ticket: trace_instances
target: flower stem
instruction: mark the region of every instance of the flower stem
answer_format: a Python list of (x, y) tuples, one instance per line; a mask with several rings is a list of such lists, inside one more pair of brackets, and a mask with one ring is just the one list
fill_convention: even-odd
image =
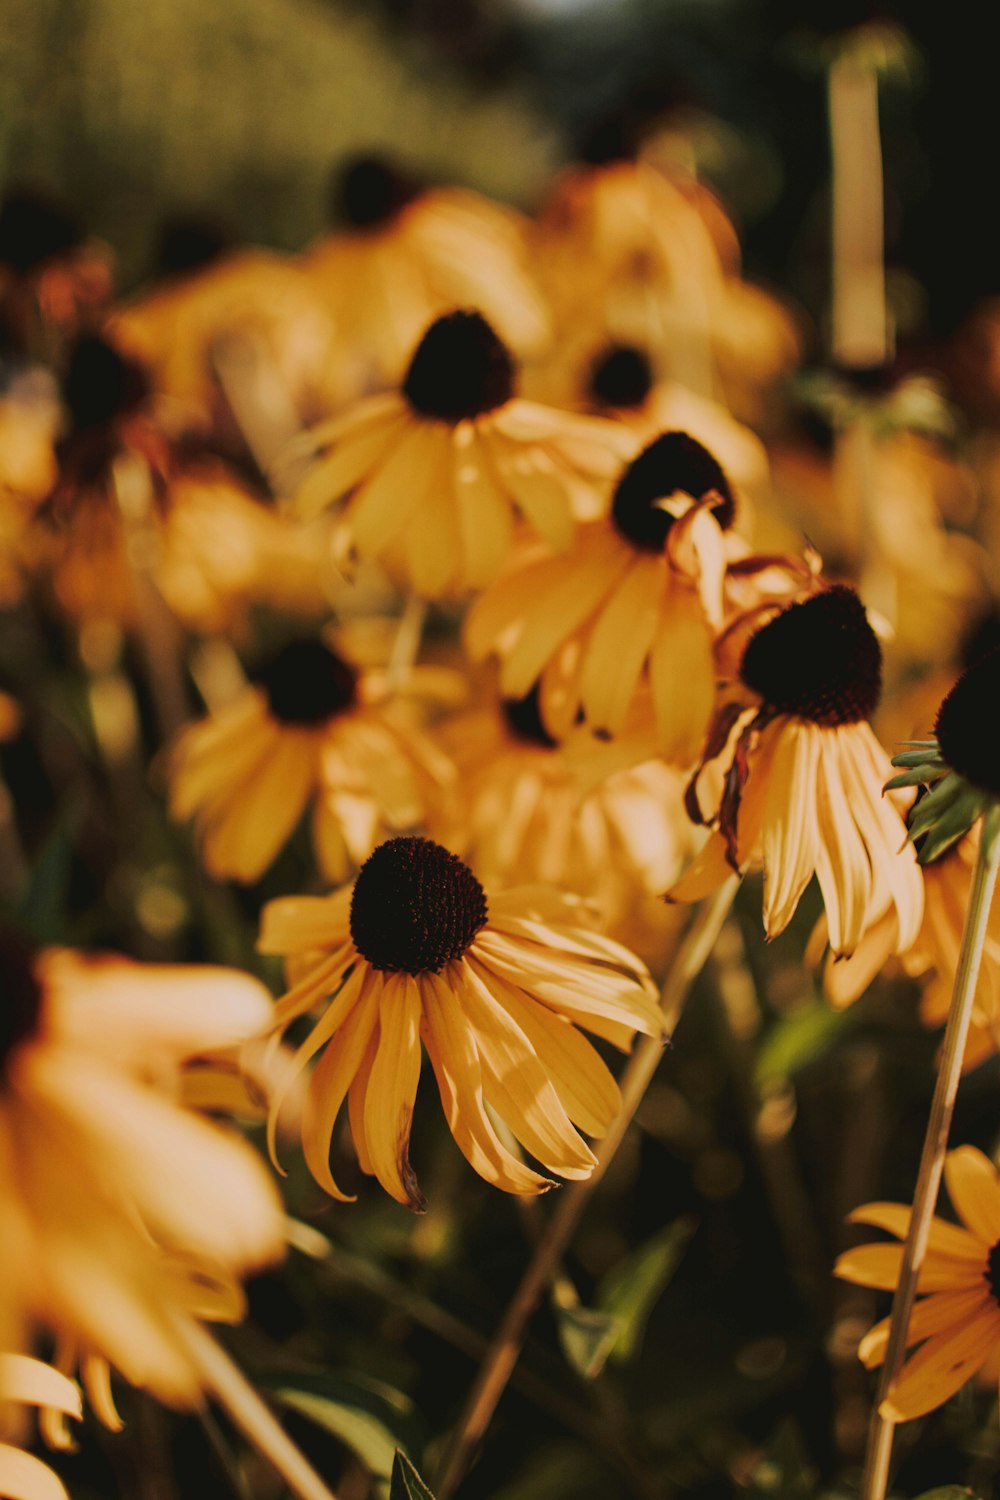
[(869, 1433), (862, 1487), (862, 1500), (883, 1500), (887, 1486), (895, 1419), (884, 1411), (905, 1356), (909, 1323), (939, 1189), (974, 1000), (986, 930), (1000, 859), (1000, 805), (991, 806), (984, 816), (947, 1025), (919, 1169), (909, 1228), (903, 1251), (900, 1274), (893, 1301), (887, 1347)]
[[(634, 1051), (621, 1081), (622, 1108), (596, 1149), (596, 1165), (590, 1177), (562, 1189), (557, 1206), (514, 1293), (478, 1373), (443, 1460), (434, 1490), (439, 1500), (450, 1500), (487, 1428), (514, 1369), (524, 1343), (527, 1327), (594, 1191), (614, 1157), (656, 1071), (664, 1045), (659, 1037), (643, 1037)], [(659, 1002), (668, 1035), (677, 1024), (690, 988), (702, 970), (726, 919), (740, 881), (734, 874), (711, 898), (703, 903), (687, 931), (665, 981)]]
[(172, 1325), (196, 1367), (206, 1390), (220, 1402), (235, 1425), (283, 1478), (292, 1492), (302, 1500), (337, 1500), (336, 1495), (322, 1480), (290, 1438), (254, 1388), (213, 1337), (191, 1317), (180, 1313), (171, 1316)]

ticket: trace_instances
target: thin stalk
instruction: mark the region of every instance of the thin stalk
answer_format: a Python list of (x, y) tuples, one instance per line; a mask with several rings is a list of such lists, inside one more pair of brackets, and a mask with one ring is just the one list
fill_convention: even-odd
[(905, 1357), (909, 1322), (939, 1189), (978, 978), (987, 923), (1000, 862), (1000, 806), (992, 806), (983, 817), (979, 849), (970, 892), (964, 930), (938, 1072), (919, 1169), (908, 1233), (904, 1245), (899, 1281), (894, 1295), (886, 1353), (870, 1427), (862, 1487), (862, 1500), (883, 1500), (887, 1487), (895, 1421), (884, 1410)]
[(288, 1435), (254, 1388), (214, 1338), (194, 1319), (182, 1313), (168, 1315), (174, 1330), (198, 1370), (205, 1389), (219, 1401), (234, 1424), (261, 1455), (265, 1457), (300, 1500), (337, 1500), (335, 1493), (326, 1485)]
[(408, 597), (399, 621), (387, 668), (387, 678), (390, 691), (397, 692), (405, 686), (418, 656), (428, 609), (427, 602), (412, 592)]
[[(660, 1038), (643, 1037), (634, 1051), (621, 1081), (622, 1108), (606, 1135), (596, 1146), (596, 1166), (588, 1179), (566, 1186), (513, 1296), (477, 1375), (443, 1461), (434, 1489), (439, 1500), (448, 1500), (459, 1484), (512, 1375), (524, 1343), (527, 1327), (596, 1187), (610, 1165), (656, 1071), (664, 1047)], [(726, 919), (740, 881), (733, 875), (701, 906), (689, 927), (665, 982), (659, 1002), (668, 1035), (681, 1015), (690, 988), (702, 970)]]

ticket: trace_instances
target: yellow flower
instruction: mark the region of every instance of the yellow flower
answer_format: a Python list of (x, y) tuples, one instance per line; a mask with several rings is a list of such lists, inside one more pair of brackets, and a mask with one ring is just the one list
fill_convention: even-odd
[[(838, 585), (785, 608), (752, 636), (740, 665), (736, 699), (719, 712), (707, 766), (717, 793), (710, 821), (717, 826), (689, 872), (669, 894), (671, 900), (696, 900), (718, 886), (732, 871), (764, 866), (764, 924), (769, 939), (785, 929), (813, 875), (818, 879), (824, 902), (830, 946), (837, 957), (853, 953), (868, 930), (884, 917), (892, 923), (892, 951), (902, 952), (915, 942), (923, 913), (923, 880), (900, 813), (881, 793), (892, 767), (866, 720), (877, 704), (881, 683), (881, 651), (856, 593)], [(700, 772), (689, 800), (698, 811)]]
[(16, 1442), (4, 1441), (5, 1437), (20, 1439), (10, 1408), (14, 1405), (39, 1406), (45, 1411), (58, 1412), (64, 1421), (66, 1416), (82, 1419), (82, 1403), (79, 1388), (67, 1376), (41, 1361), (21, 1353), (0, 1352), (0, 1494), (12, 1500), (68, 1500), (67, 1491), (52, 1470), (38, 1458), (26, 1452)]
[(360, 156), (346, 163), (335, 185), (337, 213), (346, 227), (317, 240), (305, 253), (301, 263), (329, 308), (343, 346), (338, 361), (348, 367), (358, 393), (398, 382), (422, 333), (435, 318), (458, 306), (478, 307), (510, 345), (522, 355), (534, 355), (550, 334), (547, 310), (530, 273), (524, 223), (519, 213), (471, 191), (453, 187), (420, 191), (389, 163), (375, 156)]
[(701, 445), (682, 432), (658, 436), (625, 470), (616, 486), (610, 518), (585, 524), (566, 556), (536, 556), (512, 567), (474, 604), (466, 623), (466, 645), (475, 660), (494, 650), (501, 656), (501, 690), (509, 698), (523, 697), (540, 677), (542, 719), (557, 738), (565, 735), (581, 710), (594, 732), (619, 732), (645, 673), (648, 679), (657, 731), (657, 749), (676, 765), (692, 764), (701, 749), (715, 696), (711, 627), (720, 620), (726, 558), (724, 529), (733, 521), (734, 502), (729, 483), (717, 462)]
[[(512, 1193), (538, 1193), (554, 1185), (506, 1149), (489, 1118), (488, 1106), (541, 1165), (566, 1178), (587, 1178), (596, 1160), (574, 1127), (601, 1136), (620, 1109), (619, 1091), (607, 1067), (576, 1028), (583, 1027), (626, 1050), (637, 1030), (657, 1036), (663, 1027), (651, 978), (630, 951), (575, 924), (572, 900), (529, 888), (490, 898), (462, 860), (430, 840), (401, 837), (378, 847), (352, 886), (325, 898), (287, 898), (270, 903), (264, 910), (259, 948), (288, 957), (296, 983), (276, 1007), (275, 1024), (280, 1031), (328, 997), (330, 1004), (296, 1054), (299, 1069), (322, 1052), (308, 1083), (302, 1131), (305, 1160), (318, 1183), (337, 1199), (347, 1199), (330, 1172), (331, 1139), (345, 1097), (358, 1161), (398, 1201), (420, 1211), (424, 1205), (409, 1158), (410, 1129), (421, 1064), (421, 1040), (432, 1063), (449, 1128), (470, 1164), (488, 1181)], [(279, 1097), (272, 1101), (269, 1130), (272, 1158)]]
[(461, 716), (442, 729), (442, 741), (452, 754), (458, 771), (452, 820), (444, 825), (444, 842), (460, 852), (488, 888), (537, 883), (570, 890), (593, 901), (604, 922), (611, 925), (633, 908), (642, 892), (656, 896), (672, 882), (693, 853), (695, 832), (684, 810), (685, 775), (642, 750), (623, 758), (620, 740), (603, 744), (581, 725), (562, 743), (556, 743), (542, 725), (535, 691), (520, 700), (504, 699), (498, 708)]
[[(977, 1149), (965, 1145), (947, 1154), (944, 1171), (947, 1190), (963, 1228), (935, 1217), (931, 1223), (927, 1252), (918, 1278), (918, 1297), (909, 1324), (907, 1346), (921, 1345), (906, 1361), (880, 1411), (888, 1420), (903, 1421), (918, 1417), (946, 1402), (1000, 1347), (1000, 1184), (994, 1164)], [(895, 1288), (900, 1273), (903, 1245), (869, 1244), (845, 1252), (836, 1263), (835, 1274), (854, 1283), (887, 1291)], [(910, 1209), (899, 1204), (877, 1203), (863, 1206), (848, 1216), (852, 1222), (875, 1225), (904, 1241), (909, 1226)], [(888, 1317), (871, 1329), (859, 1346), (859, 1355), (869, 1369), (883, 1363), (890, 1325)]]
[(636, 443), (624, 428), (603, 419), (565, 413), (515, 398), (512, 356), (478, 312), (458, 311), (438, 319), (426, 332), (413, 357), (400, 392), (368, 398), (306, 436), (311, 449), (329, 449), (307, 475), (296, 495), (297, 513), (309, 518), (342, 496), (349, 495), (335, 530), (335, 550), (342, 559), (379, 557), (418, 594), (429, 599), (481, 587), (496, 575), (511, 545), (515, 511), (556, 549), (568, 547), (574, 532), (574, 507), (605, 487)]
[(143, 966), (112, 956), (85, 958), (64, 950), (47, 950), (32, 960), (9, 938), (0, 949), (4, 1003), (0, 1036), (0, 1197), (4, 1205), (4, 1232), (0, 1246), (0, 1337), (9, 1348), (23, 1347), (35, 1324), (96, 1354), (166, 1402), (181, 1405), (197, 1402), (201, 1383), (181, 1330), (191, 1302), (177, 1261), (195, 1260), (236, 1278), (279, 1257), (284, 1244), (281, 1204), (264, 1165), (244, 1142), (173, 1104), (153, 1083), (170, 1081), (186, 1058), (243, 1040), (268, 1024), (271, 1001), (257, 981), (232, 971), (193, 967)]
[(321, 870), (333, 881), (343, 881), (389, 830), (413, 827), (425, 820), (427, 805), (451, 773), (449, 764), (413, 723), (405, 704), (390, 702), (384, 674), (358, 672), (318, 639), (290, 642), (258, 672), (256, 681), (223, 709), (182, 732), (170, 755), (170, 812), (176, 820), (195, 819), (195, 832), (205, 866), (214, 877), (254, 881), (268, 868), (312, 802), (312, 836)]
[(225, 429), (232, 422), (212, 363), (227, 348), (247, 362), (257, 380), (259, 361), (299, 420), (310, 420), (331, 401), (349, 399), (354, 389), (340, 377), (334, 326), (313, 283), (296, 262), (270, 251), (248, 249), (222, 256), (188, 274), (173, 277), (144, 292), (114, 313), (108, 327), (122, 348), (148, 365), (157, 391), (191, 407), (195, 415)]

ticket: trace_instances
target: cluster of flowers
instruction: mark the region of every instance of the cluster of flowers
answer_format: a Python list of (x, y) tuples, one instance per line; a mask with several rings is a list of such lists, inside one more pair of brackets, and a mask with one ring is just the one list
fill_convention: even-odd
[[(621, 1108), (617, 1083), (584, 1031), (620, 1048), (663, 1031), (654, 969), (673, 933), (669, 911), (762, 868), (765, 933), (782, 933), (815, 875), (825, 910), (811, 944), (831, 1004), (852, 1003), (893, 956), (927, 981), (927, 1016), (937, 1020), (955, 965), (975, 840), (966, 834), (924, 872), (906, 830), (913, 785), (882, 792), (893, 771), (872, 725), (887, 670), (897, 684), (933, 662), (948, 678), (969, 603), (986, 595), (981, 554), (947, 530), (939, 501), (956, 474), (879, 399), (878, 509), (861, 519), (830, 501), (839, 479), (818, 453), (781, 438), (770, 457), (748, 424), (772, 421), (775, 383), (797, 360), (796, 325), (775, 301), (740, 278), (733, 227), (704, 188), (615, 153), (565, 174), (536, 223), (457, 189), (423, 190), (376, 158), (354, 161), (338, 180), (341, 228), (297, 259), (190, 244), (153, 290), (116, 304), (105, 257), (43, 203), (11, 197), (0, 214), (0, 312), (9, 346), (0, 406), (0, 591), (8, 610), (29, 594), (70, 624), (86, 670), (112, 673), (132, 632), (143, 642), (164, 724), (187, 694), (194, 647), (223, 670), (197, 675), (209, 713), (174, 737), (165, 757), (171, 815), (192, 824), (199, 857), (215, 879), (254, 882), (269, 870), (308, 812), (317, 869), (334, 893), (285, 895), (264, 907), (258, 948), (286, 959), (288, 990), (276, 1003), (248, 975), (0, 947), (0, 1346), (9, 1349), (0, 1394), (48, 1408), (47, 1433), (64, 1444), (78, 1365), (97, 1415), (115, 1424), (107, 1365), (175, 1405), (199, 1398), (193, 1319), (241, 1316), (240, 1277), (281, 1254), (284, 1227), (274, 1180), (246, 1143), (182, 1105), (190, 1064), (259, 1067), (273, 1161), (281, 1109), (297, 1096), (303, 1155), (316, 1182), (342, 1201), (330, 1158), (344, 1101), (359, 1166), (403, 1205), (424, 1207), (408, 1148), (424, 1049), (456, 1144), (482, 1178), (512, 1193), (537, 1193), (594, 1171), (592, 1148)], [(969, 1232), (940, 1224), (911, 1339), (927, 1340), (895, 1396), (900, 1415), (913, 1415), (955, 1390), (997, 1340), (1000, 1195), (986, 1162), (966, 1148), (954, 1156), (948, 1183)], [(1000, 926), (991, 929), (969, 1061), (1000, 1046)], [(892, 588), (894, 627), (886, 652), (853, 586), (861, 538)], [(877, 1287), (895, 1284), (900, 1252), (872, 1246), (844, 1257), (841, 1274)], [(261, 607), (294, 621), (285, 643), (246, 678), (233, 645), (252, 658)], [(5, 1494), (42, 1494), (38, 1459), (0, 1446)], [(419, 661), (426, 612), (462, 635)], [(59, 1338), (54, 1372), (26, 1356), (39, 1325)], [(909, 698), (899, 737), (931, 731), (926, 700)], [(906, 1211), (878, 1204), (858, 1216), (899, 1234)], [(363, 629), (403, 607), (389, 651)], [(316, 1022), (289, 1059), (280, 1038), (312, 1015)], [(831, 578), (802, 530), (843, 560)], [(861, 1353), (880, 1360), (885, 1330), (873, 1329)], [(16, 734), (18, 705), (7, 699), (0, 733)], [(1000, 792), (976, 764), (973, 784)]]

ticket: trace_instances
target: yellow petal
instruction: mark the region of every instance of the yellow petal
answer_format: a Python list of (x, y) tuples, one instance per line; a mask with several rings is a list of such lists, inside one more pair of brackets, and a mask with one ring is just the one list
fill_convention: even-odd
[(474, 1169), (489, 1182), (509, 1192), (531, 1194), (548, 1191), (555, 1184), (526, 1166), (503, 1147), (486, 1114), (479, 1057), (473, 1032), (447, 981), (429, 972), (419, 977), (425, 1024), (424, 1038), (437, 1081), (446, 1118), (455, 1141)]
[(764, 866), (764, 920), (768, 938), (773, 938), (784, 930), (815, 870), (818, 836), (815, 808), (816, 767), (819, 754), (818, 738), (824, 731), (812, 725), (806, 725), (789, 719), (775, 746), (765, 806), (761, 843)]
[(988, 1248), (1000, 1241), (1000, 1179), (992, 1161), (973, 1146), (961, 1146), (946, 1154), (944, 1172), (946, 1188), (957, 1214), (975, 1236)]
[(0, 1401), (11, 1401), (36, 1406), (48, 1406), (82, 1420), (82, 1398), (78, 1384), (42, 1360), (18, 1353), (0, 1353)]
[(980, 1367), (1000, 1341), (1000, 1309), (987, 1306), (967, 1320), (931, 1338), (908, 1360), (880, 1409), (881, 1414), (891, 1421), (906, 1421), (922, 1415), (947, 1401)]
[[(972, 1261), (979, 1267), (984, 1259), (983, 1246), (975, 1237), (960, 1227), (935, 1217), (931, 1220), (927, 1243), (929, 1252)], [(864, 1205), (854, 1210), (847, 1216), (848, 1222), (869, 1224), (886, 1230), (902, 1241), (907, 1237), (912, 1211), (908, 1206), (892, 1203), (877, 1202)]]
[(639, 557), (619, 581), (598, 613), (590, 630), (580, 669), (579, 691), (587, 718), (593, 728), (614, 734), (620, 729), (636, 689), (658, 625), (661, 599), (666, 581), (663, 561), (656, 557)]
[(387, 975), (382, 987), (379, 1015), (379, 1040), (365, 1097), (364, 1128), (372, 1170), (382, 1185), (396, 1200), (420, 1213), (426, 1207), (409, 1160), (410, 1129), (421, 1066), (420, 1022), (421, 1016), (420, 996), (416, 982), (409, 974)]
[(371, 971), (366, 968), (362, 970), (360, 996), (339, 1032), (326, 1047), (310, 1078), (303, 1115), (302, 1135), (304, 1156), (314, 1178), (325, 1191), (340, 1201), (354, 1201), (338, 1187), (331, 1174), (329, 1160), (333, 1132), (342, 1104), (363, 1057), (373, 1029), (378, 1021), (379, 988)]
[[(912, 1310), (907, 1332), (907, 1347), (913, 1346), (927, 1338), (963, 1323), (983, 1307), (985, 1292), (981, 1286), (967, 1291), (936, 1293), (917, 1301)], [(858, 1355), (867, 1368), (875, 1368), (884, 1360), (892, 1316), (883, 1319), (866, 1334), (859, 1344)]]
[(40, 1460), (32, 1455), (4, 1443), (0, 1443), (0, 1494), (11, 1500), (69, 1500), (68, 1492), (52, 1470)]

